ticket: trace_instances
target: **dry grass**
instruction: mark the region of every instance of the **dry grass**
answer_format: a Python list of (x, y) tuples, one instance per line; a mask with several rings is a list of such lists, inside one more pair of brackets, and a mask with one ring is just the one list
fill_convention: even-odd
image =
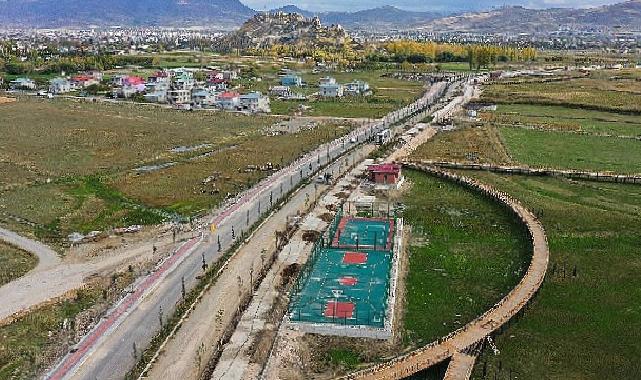
[(21, 250), (10, 245), (0, 242), (0, 286), (20, 277), (35, 267), (38, 261), (36, 257), (29, 253)]
[(417, 148), (409, 158), (413, 160), (438, 160), (447, 161), (488, 163), (501, 164), (511, 162), (510, 157), (505, 149), (500, 135), (495, 128), (489, 126), (485, 126), (481, 128), (466, 128), (437, 134), (433, 139)]
[[(282, 136), (263, 136), (263, 130), (281, 119), (262, 116), (245, 116), (220, 112), (181, 112), (121, 104), (113, 105), (27, 98), (20, 98), (18, 102), (3, 106), (3, 117), (0, 123), (0, 147), (0, 217), (4, 224), (17, 220), (38, 237), (53, 244), (61, 242), (68, 233), (75, 231), (85, 232), (132, 224), (158, 223), (161, 219), (156, 208), (185, 215), (192, 215), (216, 206), (227, 193), (234, 194), (268, 175), (268, 171), (244, 172), (248, 165), (260, 166), (270, 162), (277, 165), (289, 163), (301, 154), (350, 130), (335, 125), (323, 124), (313, 130)], [(139, 175), (133, 170), (139, 166), (170, 163), (176, 166)], [(208, 144), (191, 152), (174, 153), (169, 150), (178, 146), (194, 146)], [(204, 185), (203, 180), (215, 174), (219, 178)], [(211, 154), (199, 158), (205, 151)]]

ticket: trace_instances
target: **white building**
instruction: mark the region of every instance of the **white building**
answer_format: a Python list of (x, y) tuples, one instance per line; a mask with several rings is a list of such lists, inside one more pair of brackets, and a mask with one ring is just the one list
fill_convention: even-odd
[(35, 81), (29, 78), (17, 78), (9, 83), (11, 89), (14, 90), (35, 90), (37, 87)]
[(331, 77), (324, 77), (319, 79), (319, 85), (323, 85), (336, 84), (337, 82), (335, 78)]
[(344, 94), (344, 89), (342, 85), (340, 84), (334, 83), (332, 84), (324, 84), (319, 86), (319, 95), (322, 97), (331, 97), (335, 98), (338, 97), (342, 97)]
[(369, 84), (365, 82), (356, 80), (352, 82), (345, 85), (344, 94), (354, 96), (363, 95), (367, 95), (371, 93)]
[(270, 105), (270, 101), (268, 97), (263, 95), (261, 92), (253, 92), (243, 95), (241, 95), (239, 100), (241, 108), (252, 112), (263, 112), (267, 113), (271, 112)]
[(273, 95), (279, 97), (287, 98), (292, 96), (292, 92), (290, 87), (288, 86), (273, 86), (270, 90), (271, 95)]
[(191, 93), (192, 93), (191, 89), (178, 89), (174, 88), (167, 91), (167, 102), (173, 104), (191, 104)]
[(49, 88), (49, 92), (53, 94), (62, 94), (67, 93), (72, 91), (72, 86), (70, 82), (66, 79), (64, 78), (55, 78), (50, 81)]

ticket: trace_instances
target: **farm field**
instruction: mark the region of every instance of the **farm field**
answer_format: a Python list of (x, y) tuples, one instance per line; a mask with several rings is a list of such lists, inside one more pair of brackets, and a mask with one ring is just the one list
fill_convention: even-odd
[(502, 164), (509, 163), (511, 159), (503, 144), (502, 137), (498, 129), (490, 125), (486, 125), (481, 128), (463, 128), (451, 131), (438, 133), (431, 140), (419, 146), (409, 158), (418, 160), (425, 159), (447, 161), (473, 161), (481, 163), (496, 164)]
[[(499, 355), (486, 348), (477, 362), (472, 379), (509, 378), (530, 379), (636, 379), (641, 371), (637, 358), (641, 355), (638, 344), (641, 330), (636, 322), (641, 316), (638, 269), (641, 264), (641, 251), (638, 247), (639, 225), (641, 218), (641, 186), (588, 182), (546, 177), (506, 176), (486, 172), (470, 171), (463, 174), (476, 178), (516, 197), (539, 217), (548, 234), (551, 256), (548, 276), (539, 293), (523, 316), (511, 322), (495, 339)], [(637, 136), (641, 118), (630, 110), (623, 112), (617, 109), (614, 90), (610, 87), (610, 76), (595, 72), (588, 81), (601, 84), (603, 89), (585, 87), (587, 94), (573, 104), (551, 105), (543, 97), (572, 88), (572, 82), (528, 85), (507, 85), (495, 112), (482, 113), (483, 127), (465, 128), (440, 134), (417, 150), (411, 158), (516, 164), (592, 170), (610, 170), (624, 173), (639, 172), (639, 140), (603, 136), (603, 134)], [(491, 84), (482, 101), (493, 101), (492, 92), (499, 88)], [(603, 91), (605, 102), (598, 107), (590, 105)], [(515, 95), (514, 89), (528, 93)], [(637, 97), (632, 89), (628, 97)], [(535, 126), (537, 130), (521, 128)], [(500, 123), (513, 124), (509, 128)]]
[(2, 242), (0, 242), (0, 286), (9, 282), (25, 274), (36, 266), (38, 261), (38, 258), (29, 253)]
[[(0, 133), (7, 138), (0, 142), (0, 167), (8, 169), (0, 172), (0, 222), (17, 231), (32, 234), (47, 242), (59, 245), (69, 233), (76, 231), (83, 233), (134, 224), (158, 224), (169, 216), (188, 217), (215, 206), (229, 193), (234, 194), (268, 175), (269, 171), (247, 170), (247, 164), (257, 168), (270, 162), (276, 166), (287, 164), (304, 152), (349, 131), (350, 127), (319, 122), (313, 129), (280, 136), (270, 136), (268, 128), (282, 119), (272, 117), (248, 116), (217, 112), (180, 112), (120, 104), (116, 105), (42, 100), (22, 97), (18, 102), (2, 105), (3, 119), (0, 123)], [(212, 180), (205, 186), (202, 181), (213, 176)]]

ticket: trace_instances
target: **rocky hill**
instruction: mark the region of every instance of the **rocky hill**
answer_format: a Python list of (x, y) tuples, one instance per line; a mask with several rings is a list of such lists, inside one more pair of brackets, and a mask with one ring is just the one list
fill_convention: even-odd
[(609, 28), (636, 29), (641, 28), (641, 0), (634, 0), (621, 3), (588, 9), (571, 9), (563, 8), (541, 9), (529, 9), (517, 6), (503, 8), (482, 12), (470, 13), (438, 19), (422, 25), (420, 29), (435, 31), (464, 31), (487, 32), (545, 32), (554, 31), (560, 28), (588, 29)]
[(346, 31), (339, 25), (324, 26), (318, 17), (306, 17), (296, 13), (272, 12), (257, 14), (242, 25), (239, 30), (226, 36), (219, 41), (217, 47), (222, 50), (257, 48), (267, 48), (274, 45), (297, 45), (310, 47), (330, 44), (339, 45), (346, 43), (349, 37)]

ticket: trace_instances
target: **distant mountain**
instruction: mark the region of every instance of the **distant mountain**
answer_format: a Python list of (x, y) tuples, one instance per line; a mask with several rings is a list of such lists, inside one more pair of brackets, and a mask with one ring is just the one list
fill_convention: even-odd
[(181, 26), (198, 25), (235, 27), (254, 15), (254, 11), (237, 0), (4, 0), (0, 0), (0, 24), (9, 27), (23, 27), (27, 26), (42, 27), (65, 27), (95, 25), (154, 25)]
[(316, 13), (311, 11), (301, 9), (294, 5), (288, 5), (274, 10), (271, 12), (297, 13), (306, 17), (318, 16), (324, 24), (338, 24), (349, 29), (386, 29), (404, 27), (425, 23), (443, 16), (441, 13), (433, 12), (415, 12), (403, 10), (392, 6), (386, 6), (354, 12), (320, 12)]
[(489, 11), (470, 13), (433, 20), (423, 25), (420, 29), (434, 31), (462, 31), (485, 32), (545, 32), (554, 31), (560, 28), (568, 28), (584, 29), (620, 27), (624, 29), (636, 29), (641, 28), (641, 0), (634, 0), (621, 3), (594, 8), (584, 9), (555, 8), (549, 9), (529, 9), (518, 6), (505, 7)]
[[(626, 28), (641, 28), (641, 0), (633, 0), (617, 4), (589, 9), (569, 9), (565, 8), (543, 9), (530, 9), (514, 6), (447, 17), (435, 12), (411, 12), (388, 6), (355, 12), (325, 12), (317, 13), (289, 5), (276, 10), (286, 13), (297, 13), (309, 18), (316, 16), (326, 25), (339, 24), (348, 29), (382, 30), (387, 29), (421, 29), (442, 31), (525, 32), (548, 31), (574, 26), (581, 28), (622, 26)], [(0, 27), (37, 27), (41, 28), (64, 27), (85, 27), (89, 25), (107, 26), (112, 25), (135, 26), (202, 26), (228, 28), (236, 28), (258, 13), (238, 0), (0, 0)], [(458, 4), (461, 0), (452, 0), (452, 4)]]

